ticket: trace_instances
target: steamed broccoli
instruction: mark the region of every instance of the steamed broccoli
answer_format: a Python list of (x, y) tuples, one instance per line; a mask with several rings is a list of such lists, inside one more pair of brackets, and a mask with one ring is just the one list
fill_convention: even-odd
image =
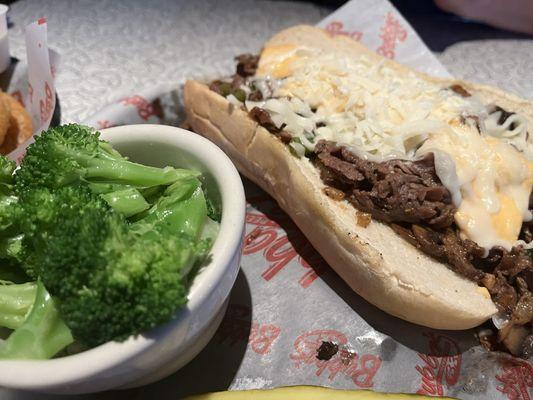
[(53, 300), (40, 281), (35, 284), (29, 284), (28, 288), (35, 287), (34, 294), (34, 302), (29, 313), (22, 323), (17, 326), (17, 327), (6, 340), (0, 343), (0, 359), (49, 359), (73, 342), (72, 334), (59, 315)]
[(143, 201), (140, 191), (162, 185), (169, 185), (181, 179), (200, 175), (193, 171), (169, 167), (159, 168), (133, 163), (122, 156), (106, 142), (99, 139), (99, 133), (86, 126), (71, 124), (49, 129), (37, 138), (34, 144), (29, 147), (16, 176), (16, 188), (18, 193), (33, 187), (44, 187), (54, 189), (84, 182), (89, 184), (94, 191), (103, 194), (110, 194), (104, 198), (119, 212), (125, 212), (127, 216), (147, 209), (150, 205)]
[[(170, 320), (178, 308), (186, 302), (186, 275), (196, 263), (204, 259), (209, 247), (209, 241), (199, 241), (185, 232), (174, 230), (171, 235), (167, 225), (148, 220), (149, 229), (134, 229), (99, 196), (82, 185), (51, 190), (45, 189), (25, 190), (19, 199), (26, 213), (24, 245), (28, 254), (26, 262), (29, 274), (39, 278), (56, 301), (61, 315), (77, 340), (84, 345), (93, 346), (112, 340), (121, 340), (166, 322)], [(191, 226), (187, 229), (192, 232), (201, 228)], [(194, 218), (190, 224), (199, 223)], [(135, 224), (143, 224), (142, 220)]]
[(126, 188), (110, 192), (104, 193), (100, 196), (114, 209), (126, 217), (129, 217), (147, 210), (150, 206), (149, 204), (142, 195), (136, 188)]
[(14, 182), (13, 173), (16, 167), (15, 161), (10, 160), (4, 156), (0, 156), (0, 193), (5, 193), (6, 191), (11, 194), (11, 188)]
[(124, 158), (90, 128), (77, 125), (68, 125), (47, 130), (29, 147), (20, 169), (13, 175), (15, 164), (0, 156), (0, 327), (14, 329), (8, 339), (0, 343), (0, 358), (50, 358), (70, 344), (74, 338), (82, 346), (91, 347), (113, 340), (122, 340), (170, 320), (178, 308), (186, 302), (187, 287), (194, 271), (205, 261), (212, 241), (218, 230), (218, 224), (208, 217), (219, 217), (211, 201), (205, 195), (197, 172), (168, 167), (156, 168), (133, 163)]
[(134, 229), (145, 229), (150, 230), (154, 225), (158, 225), (167, 229), (171, 232), (180, 232), (195, 238), (199, 237), (205, 221), (207, 217), (207, 210), (206, 201), (202, 190), (201, 183), (197, 178), (191, 177), (191, 178), (179, 180), (166, 189), (152, 207), (144, 213), (139, 214), (140, 220), (134, 224)]
[(9, 160), (4, 156), (0, 156), (0, 259), (6, 259), (20, 261), (21, 255), (21, 246), (22, 234), (18, 225), (19, 215), (21, 211), (18, 205), (18, 198), (14, 193), (14, 181), (13, 172), (16, 166), (14, 162)]
[(28, 313), (33, 305), (36, 295), (37, 286), (35, 282), (30, 282), (18, 284), (15, 284), (9, 281), (0, 281), (0, 326), (9, 328), (10, 329), (16, 329), (24, 322)]

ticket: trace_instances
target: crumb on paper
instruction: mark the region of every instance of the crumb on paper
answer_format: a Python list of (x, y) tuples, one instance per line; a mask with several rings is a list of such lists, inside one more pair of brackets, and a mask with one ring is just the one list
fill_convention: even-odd
[(322, 360), (326, 361), (331, 359), (338, 352), (339, 348), (338, 344), (332, 342), (326, 341), (322, 341), (322, 343), (318, 349), (317, 348), (317, 353), (316, 357), (318, 360)]

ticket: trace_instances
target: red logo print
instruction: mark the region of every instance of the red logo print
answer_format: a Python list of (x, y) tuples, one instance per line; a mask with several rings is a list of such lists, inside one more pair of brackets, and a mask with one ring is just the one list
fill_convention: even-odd
[(112, 123), (108, 120), (99, 120), (98, 122), (97, 120), (98, 128), (99, 129), (103, 129), (112, 127), (116, 126), (116, 125)]
[(9, 94), (13, 97), (22, 105), (24, 106), (24, 102), (22, 96), (22, 94), (20, 90), (18, 90), (11, 93)]
[(29, 82), (28, 84), (28, 94), (30, 99), (30, 103), (33, 104), (33, 88), (31, 84)]
[(333, 36), (340, 35), (344, 35), (350, 37), (355, 40), (359, 41), (362, 37), (363, 33), (359, 31), (347, 31), (343, 30), (343, 22), (339, 21), (332, 21), (327, 25), (325, 29), (329, 33)]
[(357, 387), (366, 388), (372, 388), (374, 383), (373, 380), (381, 365), (381, 359), (377, 356), (370, 354), (364, 354), (360, 356), (358, 354), (342, 349), (329, 360), (319, 360), (317, 357), (317, 350), (324, 341), (336, 343), (341, 348), (346, 346), (348, 342), (347, 338), (343, 333), (333, 330), (315, 330), (300, 335), (296, 340), (294, 344), (294, 351), (289, 355), (290, 359), (294, 361), (294, 367), (299, 368), (305, 365), (314, 365), (316, 369), (316, 375), (319, 376), (324, 372), (328, 373), (328, 379), (332, 380), (340, 373), (350, 378)]
[(52, 109), (52, 92), (48, 82), (45, 82), (45, 99), (40, 99), (39, 101), (40, 113), (41, 122), (48, 120), (51, 116), (53, 110)]
[(449, 386), (456, 384), (459, 378), (461, 367), (461, 357), (460, 350), (456, 342), (448, 336), (433, 333), (423, 334), (429, 338), (429, 355), (421, 353), (418, 354), (424, 364), (415, 367), (422, 377), (421, 388), (416, 392), (420, 394), (438, 396), (444, 396), (444, 383)]
[(224, 319), (221, 324), (217, 334), (221, 342), (228, 342), (231, 347), (239, 342), (247, 341), (251, 349), (256, 353), (262, 355), (269, 353), (272, 346), (281, 333), (281, 329), (275, 325), (267, 324), (261, 324), (255, 321), (250, 324), (251, 311), (249, 307), (244, 305), (230, 305)]
[(381, 46), (377, 48), (377, 53), (392, 60), (395, 56), (395, 50), (397, 42), (404, 42), (407, 37), (407, 31), (400, 25), (399, 21), (395, 18), (391, 12), (388, 12), (385, 17), (385, 25), (381, 29), (380, 37), (382, 40)]
[[(283, 219), (289, 230), (285, 233), (278, 223), (272, 220), (264, 214), (256, 211), (248, 211), (246, 217), (246, 223), (255, 227), (247, 233), (244, 240), (243, 254), (247, 255), (263, 251), (263, 256), (269, 264), (261, 275), (267, 281), (271, 280), (286, 266), (294, 259), (307, 271), (299, 278), (299, 284), (304, 288), (308, 288), (325, 269), (325, 263), (303, 235), (284, 213), (277, 206), (272, 211), (277, 217)], [(264, 196), (253, 200), (267, 203), (273, 201), (268, 197)]]
[(526, 361), (516, 359), (506, 358), (499, 361), (503, 370), (501, 374), (496, 376), (496, 379), (502, 383), (502, 385), (497, 386), (497, 390), (506, 395), (509, 400), (530, 400), (531, 398), (530, 394), (533, 387), (533, 366)]
[(249, 344), (253, 351), (258, 354), (262, 355), (267, 354), (270, 350), (275, 340), (280, 336), (281, 330), (279, 327), (270, 324), (262, 325), (256, 322), (253, 322), (252, 325), (249, 338)]
[(137, 112), (140, 118), (146, 121), (152, 116), (156, 115), (156, 113), (153, 104), (149, 102), (143, 97), (139, 95), (134, 95), (134, 96), (123, 98), (119, 102), (126, 106), (131, 104), (137, 108)]

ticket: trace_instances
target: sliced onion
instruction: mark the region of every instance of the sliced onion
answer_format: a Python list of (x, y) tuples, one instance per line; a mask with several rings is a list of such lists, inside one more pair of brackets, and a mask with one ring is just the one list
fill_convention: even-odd
[(499, 330), (503, 329), (510, 321), (510, 318), (508, 314), (503, 312), (500, 312), (492, 316), (492, 321), (496, 328)]
[(452, 200), (455, 206), (458, 207), (463, 199), (461, 194), (459, 180), (457, 175), (455, 162), (449, 154), (441, 150), (431, 149), (434, 155), (435, 172), (443, 184), (450, 192), (452, 196)]

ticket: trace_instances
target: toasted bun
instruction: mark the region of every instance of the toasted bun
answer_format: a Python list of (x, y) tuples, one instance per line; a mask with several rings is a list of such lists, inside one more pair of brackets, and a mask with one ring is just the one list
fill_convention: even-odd
[[(201, 83), (190, 81), (185, 84), (184, 98), (188, 124), (194, 130), (219, 145), (232, 159), (241, 172), (271, 195), (279, 204), (333, 269), (361, 296), (386, 312), (414, 323), (440, 329), (466, 329), (479, 325), (497, 311), (487, 291), (453, 272), (445, 265), (424, 254), (401, 238), (386, 224), (373, 221), (365, 228), (356, 224), (356, 211), (348, 202), (331, 200), (323, 191), (324, 185), (316, 168), (305, 158), (294, 157), (280, 140), (253, 121), (243, 109), (236, 107)], [(386, 62), (399, 71), (412, 72), (408, 68), (378, 56), (351, 39), (341, 36), (333, 38), (320, 29), (307, 26), (297, 26), (281, 32), (272, 38), (266, 45), (289, 43), (300, 44), (356, 55), (363, 53), (377, 62)], [(524, 113), (529, 119), (532, 115), (527, 103), (513, 96), (504, 94), (495, 89), (461, 83), (469, 90), (477, 92), (486, 98), (498, 100), (498, 104)], [(442, 81), (448, 85), (453, 81)]]

